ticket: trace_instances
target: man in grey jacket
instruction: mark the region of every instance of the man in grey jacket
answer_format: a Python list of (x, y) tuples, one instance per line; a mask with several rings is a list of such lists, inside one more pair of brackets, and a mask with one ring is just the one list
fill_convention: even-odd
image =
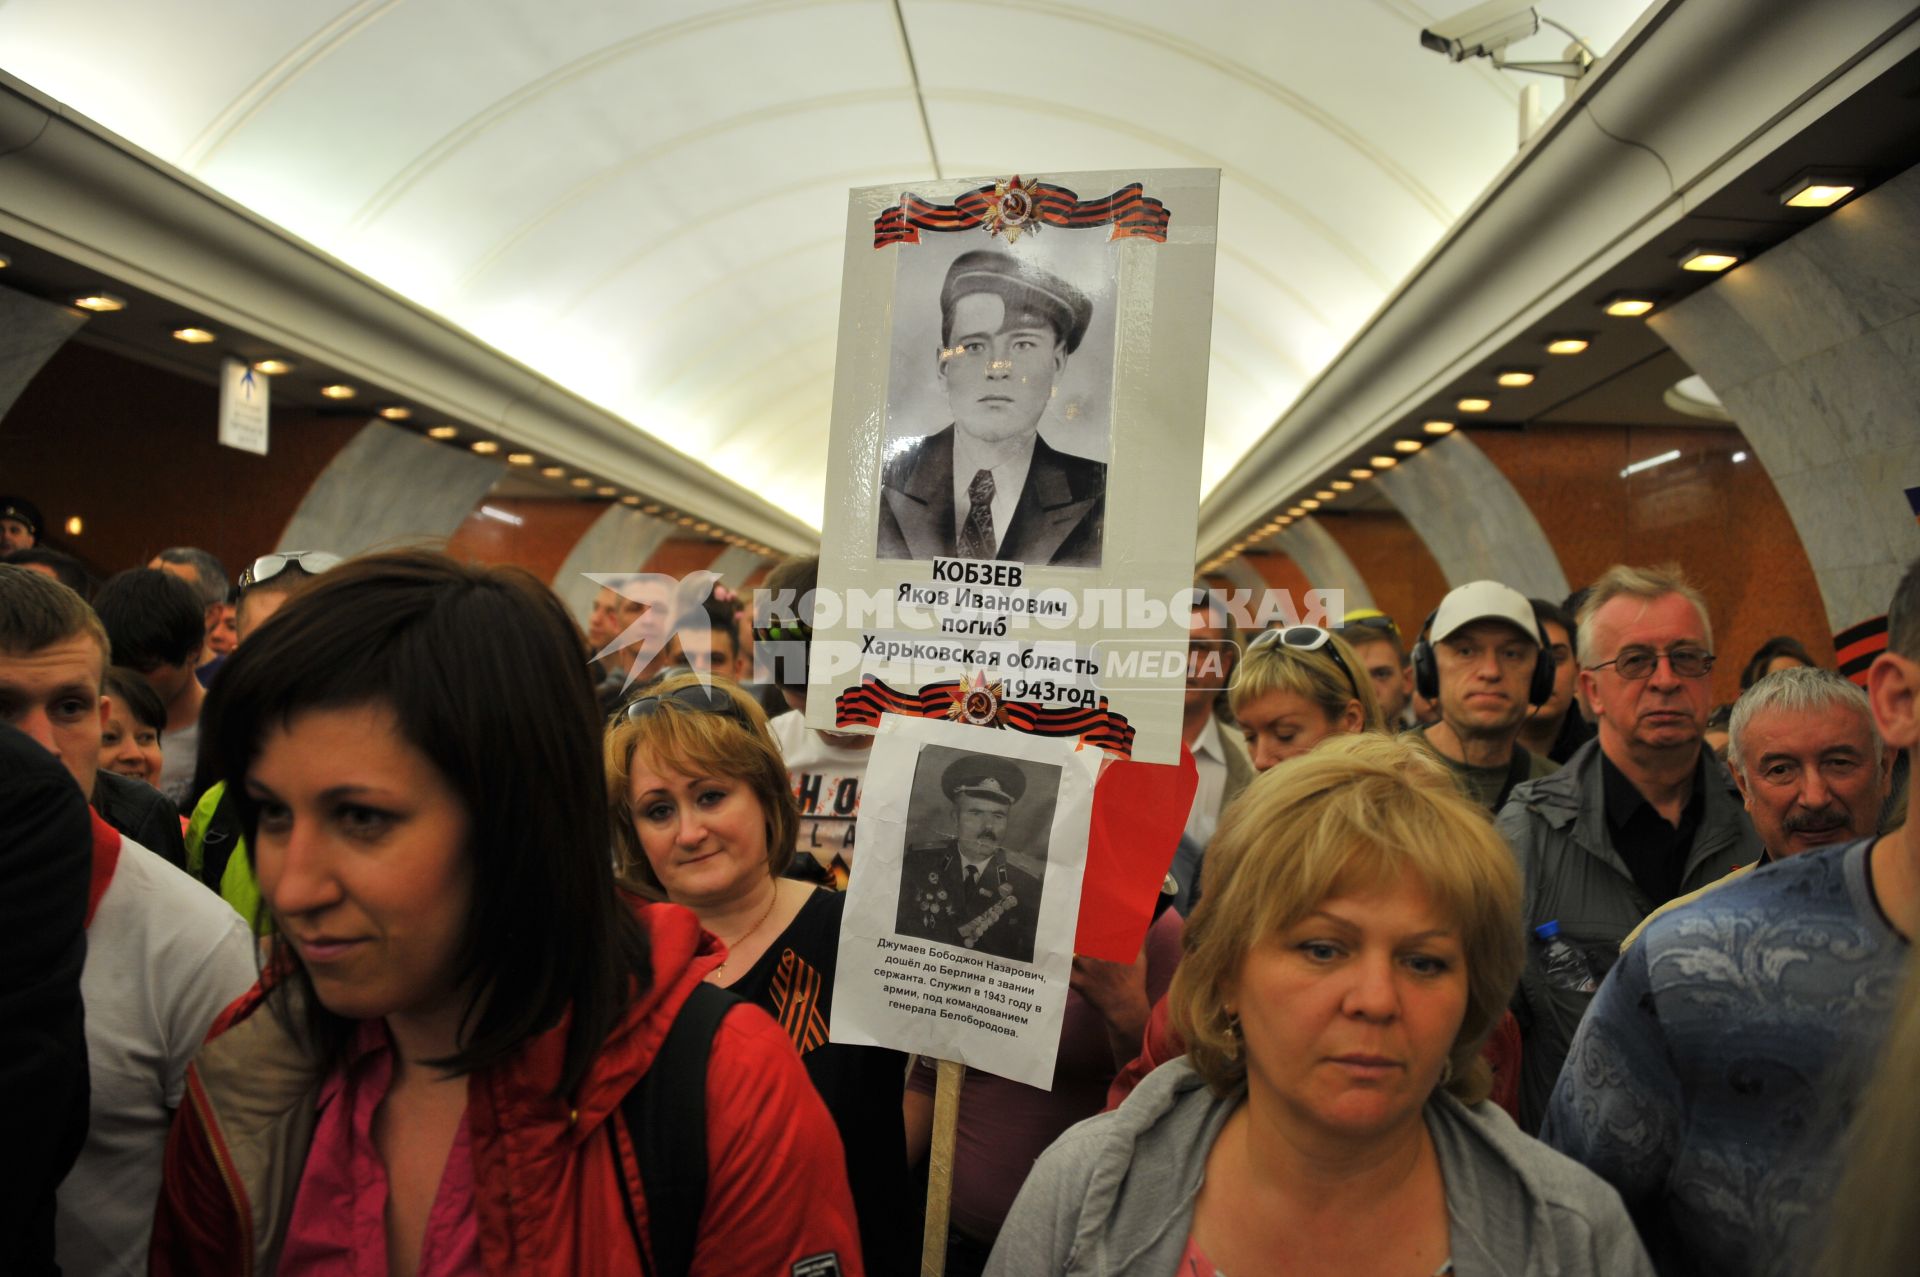
[(1757, 859), (1762, 849), (1730, 777), (1700, 742), (1711, 698), (1711, 633), (1703, 598), (1676, 570), (1623, 567), (1613, 566), (1594, 585), (1578, 617), (1581, 689), (1598, 717), (1599, 737), (1580, 749), (1559, 773), (1517, 787), (1496, 821), (1524, 871), (1527, 926), (1559, 923), (1559, 938), (1585, 959), (1591, 979), (1547, 969), (1548, 945), (1532, 943), (1514, 1007), (1523, 1035), (1520, 1099), (1522, 1127), (1537, 1130), (1578, 1023), (1627, 935), (1654, 909)]

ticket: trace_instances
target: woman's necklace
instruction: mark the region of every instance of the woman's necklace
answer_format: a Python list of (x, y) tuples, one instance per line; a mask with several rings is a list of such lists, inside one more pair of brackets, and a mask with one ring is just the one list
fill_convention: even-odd
[(757, 921), (745, 932), (732, 942), (723, 941), (728, 951), (727, 957), (709, 976), (709, 980), (717, 980), (726, 970), (735, 949), (755, 934), (770, 916), (778, 899), (778, 884), (776, 881), (768, 906)]

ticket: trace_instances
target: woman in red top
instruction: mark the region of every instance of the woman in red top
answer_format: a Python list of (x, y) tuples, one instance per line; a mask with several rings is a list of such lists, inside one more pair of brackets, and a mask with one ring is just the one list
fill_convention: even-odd
[[(221, 1016), (188, 1076), (187, 1097), (171, 1134), (150, 1262), (155, 1273), (660, 1274), (635, 1131), (628, 1130), (622, 1103), (651, 1066), (680, 1007), (723, 956), (690, 915), (672, 906), (643, 907), (614, 889), (599, 781), (597, 711), (577, 632), (558, 601), (527, 573), (460, 566), (437, 554), (373, 555), (335, 569), (263, 626), (230, 661), (206, 705), (204, 743), (240, 809), (276, 946), (261, 984)], [(706, 1057), (705, 1191), (689, 1272), (862, 1272), (838, 1137), (784, 1033), (765, 1013), (744, 1004), (727, 1010)]]

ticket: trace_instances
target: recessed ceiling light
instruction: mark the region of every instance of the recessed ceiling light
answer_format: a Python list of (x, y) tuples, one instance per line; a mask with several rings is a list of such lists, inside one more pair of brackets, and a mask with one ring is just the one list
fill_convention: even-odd
[(1650, 313), (1657, 305), (1657, 298), (1646, 293), (1614, 293), (1602, 302), (1604, 314), (1615, 317), (1639, 317)]
[(1287, 515), (1283, 515), (1275, 521), (1283, 528), (1289, 525), (1293, 522), (1293, 516)]
[(413, 414), (410, 408), (398, 405), (390, 405), (380, 409), (379, 414), (382, 418), (393, 421), (404, 421), (410, 419)]
[(0, 269), (5, 269), (11, 265), (11, 258), (4, 254), (0, 254)]
[(81, 309), (97, 313), (107, 313), (121, 311), (127, 306), (125, 300), (115, 295), (104, 292), (98, 291), (75, 297), (72, 304)]
[(1746, 461), (1749, 454), (1744, 450), (1740, 450), (1733, 453), (1730, 460), (1735, 463), (1740, 463)]
[(581, 489), (585, 489), (593, 486), (593, 480), (585, 476), (577, 476), (570, 480), (571, 486)]
[(1370, 463), (1375, 470), (1390, 469), (1398, 464), (1398, 459), (1390, 455), (1377, 455), (1370, 458)]
[(1329, 502), (1334, 500), (1337, 494), (1330, 488), (1318, 490), (1314, 494), (1314, 498), (1322, 502)]
[(691, 528), (694, 522), (691, 516), (682, 516), (675, 521), (678, 526), (685, 528)]
[(1417, 453), (1423, 446), (1421, 441), (1413, 439), (1401, 439), (1395, 441), (1393, 446), (1396, 451), (1405, 454)]
[(631, 507), (641, 505), (641, 498), (636, 495), (629, 494), (621, 497), (621, 503)]
[(500, 445), (494, 440), (481, 439), (473, 442), (470, 449), (477, 454), (491, 455), (499, 451)]
[(551, 465), (542, 468), (540, 472), (544, 477), (553, 478), (560, 478), (565, 476), (566, 472), (564, 467), (556, 465)]
[(1455, 406), (1458, 412), (1467, 413), (1483, 413), (1489, 411), (1492, 406), (1492, 401), (1488, 398), (1481, 396), (1471, 396), (1458, 399)]
[(432, 427), (427, 432), (429, 437), (439, 440), (448, 440), (456, 438), (458, 434), (458, 428), (450, 424)]
[(1329, 486), (1337, 492), (1344, 492), (1353, 490), (1355, 485), (1352, 481), (1343, 479), (1335, 479), (1330, 482)]
[(1422, 428), (1426, 434), (1436, 436), (1444, 436), (1454, 431), (1456, 425), (1452, 421), (1436, 419), (1425, 421)]
[(508, 454), (507, 459), (508, 464), (519, 467), (525, 467), (532, 466), (536, 459), (535, 454), (524, 452), (516, 452)]
[(1544, 348), (1549, 355), (1566, 356), (1577, 355), (1586, 351), (1590, 345), (1589, 339), (1580, 336), (1567, 335), (1550, 338)]
[(1740, 261), (1739, 251), (1723, 246), (1692, 246), (1681, 254), (1679, 259), (1682, 269), (1695, 272), (1715, 273), (1729, 269)]
[(1300, 505), (1296, 505), (1287, 509), (1287, 515), (1291, 518), (1297, 519), (1303, 516), (1306, 512), (1305, 507)]
[(257, 361), (252, 364), (254, 370), (269, 376), (278, 376), (293, 370), (294, 366), (291, 362), (274, 358), (270, 358)]
[(1306, 498), (1301, 500), (1299, 504), (1302, 509), (1308, 511), (1317, 510), (1321, 504), (1319, 500), (1314, 498)]
[(611, 497), (617, 495), (618, 488), (611, 486), (603, 486), (596, 487), (595, 491), (596, 495), (602, 497)]
[(1799, 174), (1779, 192), (1780, 201), (1786, 206), (1798, 208), (1829, 208), (1846, 199), (1859, 188), (1858, 175), (1828, 171), (1808, 170)]
[(184, 327), (173, 331), (171, 335), (175, 339), (187, 344), (207, 344), (216, 340), (216, 334), (209, 330), (197, 327)]
[(1497, 374), (1496, 381), (1501, 387), (1516, 388), (1522, 388), (1532, 385), (1536, 379), (1536, 375), (1532, 370), (1514, 368), (1502, 370)]
[(335, 400), (346, 400), (354, 398), (357, 394), (357, 389), (350, 385), (342, 383), (336, 383), (321, 387), (320, 393), (325, 397)]
[(64, 527), (67, 535), (74, 537), (82, 536), (84, 529), (84, 521), (80, 515), (69, 516), (65, 522)]

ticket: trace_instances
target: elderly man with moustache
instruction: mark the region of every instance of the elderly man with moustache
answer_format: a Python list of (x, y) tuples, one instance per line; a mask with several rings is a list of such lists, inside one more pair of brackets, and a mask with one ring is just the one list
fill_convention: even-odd
[[(1803, 849), (1654, 919), (1609, 975), (1579, 1030), (1551, 1100), (1542, 1139), (1605, 1177), (1619, 1190), (1662, 1274), (1798, 1274), (1812, 1271), (1855, 1097), (1873, 1066), (1911, 967), (1912, 937), (1920, 932), (1920, 845), (1910, 824), (1880, 837), (1850, 837), (1839, 845)], [(1772, 765), (1784, 780), (1808, 762), (1843, 763), (1838, 772), (1878, 772), (1873, 745), (1859, 734), (1855, 706), (1845, 704), (1823, 729), (1824, 712), (1799, 713), (1801, 734), (1771, 706), (1756, 702), (1735, 736), (1756, 792)], [(1889, 644), (1868, 673), (1868, 696), (1875, 725), (1890, 750), (1912, 750), (1920, 740), (1920, 560), (1906, 570), (1889, 611)], [(1831, 834), (1840, 801), (1849, 807), (1850, 824), (1864, 826), (1878, 786), (1871, 781), (1843, 801), (1817, 778), (1800, 799), (1757, 803), (1763, 825), (1793, 844), (1788, 824), (1796, 806), (1823, 819), (1796, 821), (1802, 834)]]
[[(1598, 716), (1598, 738), (1582, 747), (1559, 772), (1518, 786), (1496, 820), (1524, 871), (1526, 921), (1535, 934), (1514, 1006), (1522, 1029), (1521, 1125), (1537, 1127), (1577, 1025), (1625, 939), (1653, 909), (1757, 859), (1762, 848), (1729, 776), (1700, 742), (1711, 699), (1712, 641), (1704, 600), (1677, 569), (1611, 567), (1593, 586), (1577, 617), (1581, 689)], [(1569, 969), (1568, 948), (1587, 966), (1585, 975)], [(1558, 924), (1558, 937), (1540, 935), (1549, 922)]]

